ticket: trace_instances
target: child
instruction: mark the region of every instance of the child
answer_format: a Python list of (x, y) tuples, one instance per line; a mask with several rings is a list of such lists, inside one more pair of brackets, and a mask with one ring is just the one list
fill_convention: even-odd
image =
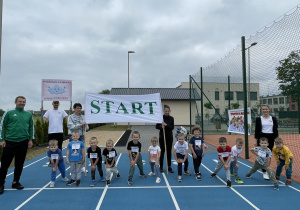
[(239, 138), (237, 138), (236, 141), (236, 145), (232, 147), (231, 152), (232, 150), (230, 166), (230, 170), (231, 176), (235, 176), (235, 182), (239, 184), (243, 184), (243, 181), (239, 178), (238, 173), (239, 164), (238, 163), (238, 158), (241, 154), (243, 149), (243, 143), (244, 143), (243, 139)]
[(221, 145), (217, 148), (218, 154), (219, 159), (216, 167), (214, 171), (210, 176), (211, 178), (216, 176), (216, 175), (222, 167), (223, 166), (225, 170), (227, 182), (227, 187), (229, 188), (231, 187), (230, 172), (229, 167), (231, 156), (231, 147), (227, 145), (227, 139), (224, 137), (220, 137), (219, 140), (219, 145)]
[(245, 178), (251, 178), (251, 174), (255, 173), (258, 169), (262, 169), (266, 170), (270, 178), (274, 184), (274, 190), (279, 190), (279, 185), (278, 187), (277, 181), (273, 173), (270, 168), (271, 160), (272, 156), (272, 152), (271, 151), (268, 147), (268, 139), (265, 137), (261, 137), (259, 141), (260, 141), (260, 146), (250, 149), (251, 152), (257, 156), (253, 166), (246, 176)]
[(65, 177), (65, 168), (62, 152), (58, 147), (58, 141), (56, 140), (50, 140), (49, 143), (49, 149), (47, 153), (48, 157), (50, 158), (50, 162), (52, 165), (51, 179), (50, 183), (50, 187), (53, 188), (55, 184), (57, 167), (58, 167), (59, 170), (62, 176), (62, 180), (65, 181), (69, 181), (67, 177)]
[[(160, 158), (161, 150), (159, 146), (158, 145), (158, 138), (156, 137), (152, 137), (151, 140), (152, 145), (149, 147), (148, 152), (148, 157), (149, 163), (151, 167), (151, 172), (147, 175), (152, 176), (156, 174), (156, 183), (160, 183), (161, 179), (160, 178), (159, 158)], [(155, 174), (154, 171), (154, 166), (155, 168)]]
[(100, 178), (102, 182), (105, 182), (105, 178), (103, 177), (102, 162), (101, 149), (97, 146), (98, 142), (97, 138), (92, 136), (89, 142), (90, 146), (87, 151), (88, 155), (88, 158), (90, 158), (91, 170), (91, 176), (92, 180), (90, 186), (93, 187), (94, 187), (96, 183), (95, 180), (95, 175), (96, 167), (97, 165), (97, 169), (100, 175)]
[(286, 180), (285, 185), (291, 185), (292, 168), (293, 160), (293, 155), (289, 149), (289, 148), (284, 145), (283, 144), (283, 140), (280, 138), (276, 138), (275, 141), (275, 146), (272, 151), (275, 159), (277, 161), (277, 165), (276, 174), (275, 176), (277, 180), (279, 180), (281, 172), (282, 172), (282, 168), (285, 164), (286, 176)]
[(200, 136), (201, 132), (201, 128), (199, 126), (195, 126), (192, 128), (192, 132), (193, 136), (190, 140), (189, 143), (189, 145), (193, 158), (194, 171), (196, 176), (196, 179), (200, 181), (201, 179), (201, 173), (199, 172), (199, 168), (201, 164), (202, 158), (203, 157), (204, 157), (205, 152), (205, 148), (203, 139)]
[[(67, 145), (66, 164), (69, 164), (70, 161), (71, 179), (67, 184), (68, 185), (75, 183), (75, 178), (76, 180), (76, 187), (77, 186), (79, 186), (81, 182), (80, 181), (81, 175), (81, 171), (82, 165), (85, 161), (85, 147), (83, 142), (81, 141), (79, 141), (80, 136), (78, 131), (77, 130), (72, 132), (72, 137), (73, 141), (69, 142), (68, 147)], [(76, 178), (76, 174), (77, 176), (77, 180)]]
[(181, 182), (182, 180), (182, 163), (184, 163), (186, 168), (188, 153), (188, 144), (185, 140), (185, 136), (183, 133), (179, 133), (177, 137), (177, 141), (174, 146), (173, 154), (175, 158), (177, 163), (178, 163), (178, 182)]
[(132, 185), (133, 184), (132, 181), (133, 175), (135, 171), (135, 165), (136, 163), (139, 169), (140, 175), (142, 178), (146, 178), (146, 176), (143, 171), (143, 166), (141, 154), (140, 155), (141, 149), (141, 144), (139, 141), (140, 137), (140, 133), (138, 131), (134, 131), (132, 134), (132, 141), (128, 142), (127, 149), (129, 154), (130, 162), (130, 167), (128, 181), (128, 185)]
[(104, 148), (103, 153), (103, 155), (105, 159), (106, 177), (106, 184), (109, 185), (110, 185), (110, 180), (112, 173), (116, 175), (116, 178), (120, 178), (120, 175), (117, 169), (115, 161), (115, 157), (117, 156), (117, 152), (116, 151), (113, 147), (113, 142), (110, 138), (106, 143), (106, 148)]

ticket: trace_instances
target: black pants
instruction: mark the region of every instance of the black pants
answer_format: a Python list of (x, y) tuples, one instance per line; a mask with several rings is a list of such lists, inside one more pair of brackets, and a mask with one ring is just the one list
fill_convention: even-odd
[(202, 156), (196, 156), (198, 157), (194, 158), (193, 159), (194, 170), (195, 174), (198, 174), (199, 172), (199, 168), (201, 164), (202, 160)]
[(15, 162), (14, 177), (13, 181), (19, 181), (21, 176), (25, 159), (27, 153), (28, 145), (28, 140), (25, 140), (20, 142), (16, 142), (6, 141), (6, 145), (3, 149), (3, 152), (1, 160), (0, 177), (0, 184), (4, 184), (5, 182), (6, 177), (8, 169), (14, 157), (15, 157)]
[[(167, 152), (166, 150), (167, 156), (167, 161), (168, 161), (167, 163), (168, 167), (171, 167), (171, 157), (173, 141), (173, 138), (166, 138), (166, 146)], [(165, 150), (164, 140), (165, 139), (161, 138), (160, 137), (159, 142), (161, 150), (160, 163), (160, 169), (163, 169), (164, 158)]]
[[(97, 169), (99, 173), (100, 177), (103, 177), (102, 162), (102, 161), (100, 158), (97, 164)], [(92, 170), (91, 168), (91, 176), (92, 180), (95, 180), (95, 170)]]
[(58, 142), (58, 147), (62, 152), (63, 137), (63, 133), (52, 133), (48, 134), (48, 141), (53, 140), (57, 140)]

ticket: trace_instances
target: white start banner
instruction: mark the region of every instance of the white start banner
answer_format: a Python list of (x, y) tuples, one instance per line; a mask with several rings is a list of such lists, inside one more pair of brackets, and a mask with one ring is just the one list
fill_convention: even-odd
[(154, 94), (140, 95), (115, 95), (101, 94), (85, 93), (85, 116), (86, 122), (90, 124), (97, 123), (127, 122), (157, 123), (163, 123), (163, 114), (162, 110), (160, 94), (158, 93)]
[(41, 95), (42, 101), (72, 101), (72, 80), (49, 79), (48, 79), (42, 79), (42, 88)]

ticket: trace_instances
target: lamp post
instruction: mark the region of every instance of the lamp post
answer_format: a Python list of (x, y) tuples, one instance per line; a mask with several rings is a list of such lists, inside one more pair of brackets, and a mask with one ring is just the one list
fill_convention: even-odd
[(250, 96), (250, 49), (251, 47), (256, 45), (257, 43), (258, 42), (254, 42), (247, 48), (244, 49), (248, 51), (248, 107), (251, 107)]
[[(127, 95), (130, 95), (130, 90), (129, 87), (130, 89), (129, 76), (129, 54), (132, 53), (136, 53), (133, 51), (128, 51), (128, 86)], [(130, 124), (128, 121), (128, 129), (130, 129)]]

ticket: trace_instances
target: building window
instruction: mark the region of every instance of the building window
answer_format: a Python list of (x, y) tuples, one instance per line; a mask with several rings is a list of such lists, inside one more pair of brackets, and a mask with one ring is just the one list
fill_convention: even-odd
[(271, 105), (272, 105), (272, 99), (268, 99), (268, 104)]
[[(225, 100), (229, 100), (229, 96), (228, 91), (226, 91), (224, 92), (225, 96)], [(233, 100), (233, 93), (234, 92), (230, 91), (230, 100)]]
[(279, 100), (279, 104), (284, 104), (284, 97), (280, 97)]
[(274, 104), (278, 104), (278, 98), (274, 98), (273, 101)]
[(263, 99), (263, 103), (261, 104), (267, 104), (267, 99)]
[(256, 102), (257, 98), (257, 92), (250, 92), (250, 100), (255, 100)]
[(243, 92), (236, 92), (237, 100), (244, 100), (244, 96)]
[(291, 108), (292, 111), (296, 109), (295, 104), (293, 104), (292, 103)]
[(215, 91), (215, 100), (219, 100), (219, 91)]
[(274, 112), (277, 113), (278, 113), (278, 108), (274, 108)]

